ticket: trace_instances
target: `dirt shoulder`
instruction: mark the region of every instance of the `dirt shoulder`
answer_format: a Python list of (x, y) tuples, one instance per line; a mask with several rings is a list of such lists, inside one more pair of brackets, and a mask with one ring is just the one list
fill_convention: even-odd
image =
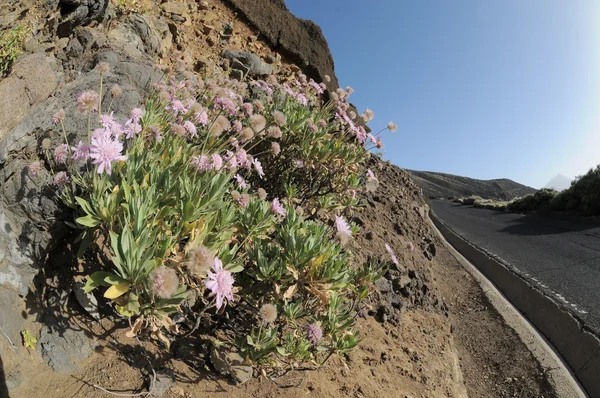
[(449, 309), (449, 319), (453, 326), (453, 336), (459, 355), (461, 368), (469, 397), (556, 397), (545, 371), (536, 359), (514, 330), (506, 324), (503, 318), (491, 304), (480, 285), (450, 252), (443, 245), (439, 245), (435, 261), (436, 283)]

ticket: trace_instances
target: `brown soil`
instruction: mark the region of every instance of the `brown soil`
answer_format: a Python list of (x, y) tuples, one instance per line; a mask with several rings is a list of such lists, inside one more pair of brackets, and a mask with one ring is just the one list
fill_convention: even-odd
[(507, 326), (498, 312), (492, 307), (480, 286), (444, 246), (440, 245), (435, 262), (437, 270), (437, 285), (449, 308), (449, 319), (453, 326), (453, 334), (460, 357), (461, 368), (470, 397), (555, 397), (544, 371), (513, 329)]

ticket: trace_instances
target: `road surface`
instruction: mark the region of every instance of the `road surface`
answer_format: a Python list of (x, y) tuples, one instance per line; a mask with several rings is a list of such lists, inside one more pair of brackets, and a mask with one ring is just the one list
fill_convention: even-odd
[(431, 203), (433, 212), (456, 233), (471, 243), (500, 259), (525, 278), (566, 307), (596, 333), (600, 335), (600, 226), (580, 224), (547, 218), (500, 212), (461, 205), (448, 201), (436, 200)]

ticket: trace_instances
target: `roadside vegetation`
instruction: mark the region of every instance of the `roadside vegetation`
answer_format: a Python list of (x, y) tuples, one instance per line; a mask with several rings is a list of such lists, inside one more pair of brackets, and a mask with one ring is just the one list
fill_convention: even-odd
[(13, 64), (23, 49), (24, 41), (27, 35), (27, 31), (26, 27), (22, 25), (19, 25), (14, 28), (0, 33), (0, 78), (6, 76), (10, 71)]
[(454, 202), (466, 205), (471, 205), (478, 208), (486, 208), (495, 210), (515, 212), (526, 212), (538, 210), (569, 211), (577, 212), (589, 216), (600, 215), (600, 165), (589, 170), (586, 174), (576, 177), (569, 188), (560, 192), (553, 189), (544, 188), (534, 193), (508, 201), (496, 201), (489, 199), (484, 199), (479, 196), (472, 196), (465, 198), (461, 198), (453, 199)]
[[(167, 75), (141, 109), (132, 109), (129, 121), (114, 120), (110, 108), (95, 91), (84, 91), (78, 99), (78, 110), (87, 116), (89, 128), (86, 140), (70, 143), (62, 121), (67, 115), (61, 109), (52, 120), (66, 141), (45, 155), (54, 175), (54, 190), (75, 216), (70, 226), (80, 233), (79, 255), (89, 271), (84, 293), (98, 295), (113, 308), (115, 316), (128, 319), (131, 326), (128, 336), (149, 338), (168, 348), (172, 342), (186, 335), (208, 335), (214, 347), (238, 352), (248, 364), (264, 368), (297, 366), (302, 363), (323, 364), (332, 354), (343, 354), (353, 349), (360, 339), (354, 325), (361, 304), (390, 261), (397, 261), (392, 251), (364, 264), (356, 264), (345, 245), (359, 229), (345, 219), (351, 210), (361, 207), (356, 194), (377, 180), (373, 172), (364, 167), (372, 149), (383, 147), (379, 133), (397, 128), (391, 123), (376, 135), (368, 133), (363, 125), (374, 117), (369, 109), (362, 116), (350, 111), (347, 99), (352, 89), (338, 89), (331, 101), (322, 102), (325, 87), (302, 75), (291, 85), (279, 83), (273, 76), (267, 81), (240, 82), (226, 78), (195, 80), (184, 63), (177, 67), (186, 78), (181, 80), (157, 65)], [(29, 166), (29, 173), (34, 180), (42, 164), (38, 161)], [(110, 97), (122, 95), (120, 87), (111, 87)], [(107, 73), (109, 65), (99, 64), (100, 73)]]

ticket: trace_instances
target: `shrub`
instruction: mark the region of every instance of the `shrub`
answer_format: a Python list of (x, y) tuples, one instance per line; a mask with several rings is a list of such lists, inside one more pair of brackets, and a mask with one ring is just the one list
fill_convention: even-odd
[(14, 28), (6, 30), (0, 34), (0, 77), (6, 76), (9, 72), (18, 55), (22, 52), (23, 43), (27, 34), (27, 30), (24, 25), (19, 25)]
[[(317, 217), (325, 212), (339, 213), (358, 204), (354, 193), (376, 177), (362, 167), (367, 139), (381, 148), (381, 139), (368, 134), (347, 116), (345, 96), (338, 92), (338, 100), (321, 105), (319, 94), (322, 87), (302, 77), (292, 88), (273, 81), (255, 83), (263, 93), (260, 101), (245, 83), (230, 80), (178, 81), (171, 75), (145, 103), (144, 109), (134, 109), (125, 124), (114, 119), (94, 92), (83, 92), (77, 102), (90, 121), (95, 109), (101, 114), (99, 127), (87, 133), (91, 140), (71, 146), (66, 142), (47, 155), (61, 200), (76, 213), (72, 227), (81, 231), (81, 255), (93, 247), (105, 256), (84, 257), (91, 271), (85, 289), (88, 293), (98, 289), (120, 315), (133, 321), (130, 335), (146, 333), (168, 345), (186, 330), (188, 335), (199, 329), (239, 351), (250, 364), (275, 365), (275, 358), (298, 361), (316, 360), (329, 354), (346, 352), (355, 347), (359, 339), (353, 327), (359, 301), (365, 298), (373, 282), (383, 275), (385, 264), (380, 261), (351, 267), (351, 254), (343, 246), (357, 229), (338, 214), (333, 229)], [(62, 126), (63, 112), (58, 112), (53, 121)]]
[(508, 203), (507, 208), (508, 210), (516, 212), (529, 211), (548, 208), (550, 207), (550, 204), (553, 199), (558, 193), (558, 191), (551, 189), (544, 188), (544, 189), (539, 190), (533, 194), (526, 195), (526, 196), (514, 199)]
[(479, 196), (474, 195), (467, 198), (464, 198), (462, 201), (463, 204), (468, 205), (472, 205), (477, 201), (483, 199)]

